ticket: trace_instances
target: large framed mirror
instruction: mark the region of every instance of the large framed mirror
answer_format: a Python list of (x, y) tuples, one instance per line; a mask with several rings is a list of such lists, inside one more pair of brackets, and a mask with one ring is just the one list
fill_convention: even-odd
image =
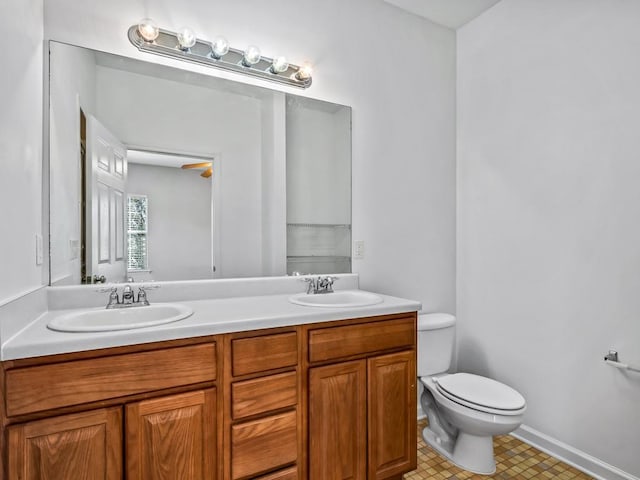
[(343, 273), (351, 271), (351, 108), (157, 64), (51, 41), (49, 47), (50, 284), (60, 285), (102, 282), (183, 280), (267, 276), (301, 273)]

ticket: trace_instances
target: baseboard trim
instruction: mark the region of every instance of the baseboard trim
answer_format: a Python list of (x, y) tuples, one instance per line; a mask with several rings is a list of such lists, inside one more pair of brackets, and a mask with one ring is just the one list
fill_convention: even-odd
[(640, 478), (629, 473), (623, 471), (571, 446), (544, 434), (526, 425), (523, 425), (515, 431), (511, 433), (512, 436), (584, 472), (599, 480), (640, 480)]

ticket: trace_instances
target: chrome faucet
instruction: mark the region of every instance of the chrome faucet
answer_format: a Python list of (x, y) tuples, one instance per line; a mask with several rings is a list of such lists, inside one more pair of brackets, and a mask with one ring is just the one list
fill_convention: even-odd
[(134, 295), (132, 287), (128, 284), (124, 286), (122, 296), (122, 304), (125, 305), (129, 305), (134, 303)]
[(146, 306), (150, 305), (147, 296), (147, 290), (157, 288), (160, 286), (140, 286), (138, 290), (137, 299), (135, 297), (134, 292), (131, 286), (128, 284), (123, 287), (122, 298), (120, 297), (116, 286), (105, 289), (98, 290), (98, 292), (109, 292), (108, 302), (106, 306), (107, 309), (132, 307), (141, 306)]
[(318, 276), (317, 278), (307, 277), (303, 279), (307, 284), (307, 294), (318, 294), (333, 293), (333, 285), (336, 280), (338, 280), (338, 277), (332, 276)]

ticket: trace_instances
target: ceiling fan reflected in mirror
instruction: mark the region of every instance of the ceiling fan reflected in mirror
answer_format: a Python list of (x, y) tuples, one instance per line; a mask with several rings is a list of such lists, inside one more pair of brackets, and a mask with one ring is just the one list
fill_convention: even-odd
[(200, 173), (203, 178), (208, 178), (212, 177), (213, 171), (212, 167), (213, 165), (214, 155), (193, 154), (189, 153), (160, 151), (152, 148), (136, 147), (129, 147), (127, 150), (127, 159), (129, 163), (162, 167), (202, 170)]
[(184, 164), (180, 167), (183, 169), (205, 169), (200, 175), (205, 178), (211, 177), (213, 172), (212, 167), (212, 161), (204, 162)]

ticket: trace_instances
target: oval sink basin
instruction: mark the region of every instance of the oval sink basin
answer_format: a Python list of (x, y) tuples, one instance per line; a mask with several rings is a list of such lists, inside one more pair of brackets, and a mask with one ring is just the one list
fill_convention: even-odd
[(383, 298), (375, 294), (368, 292), (356, 290), (348, 290), (344, 291), (336, 291), (331, 293), (319, 294), (308, 294), (304, 293), (295, 295), (289, 298), (289, 302), (299, 305), (305, 306), (341, 308), (369, 306), (383, 302)]
[(155, 303), (147, 306), (142, 306), (108, 309), (103, 308), (89, 309), (60, 316), (51, 320), (47, 326), (50, 329), (63, 332), (95, 332), (125, 330), (161, 325), (184, 319), (192, 315), (193, 311), (190, 307), (181, 304), (169, 303)]

